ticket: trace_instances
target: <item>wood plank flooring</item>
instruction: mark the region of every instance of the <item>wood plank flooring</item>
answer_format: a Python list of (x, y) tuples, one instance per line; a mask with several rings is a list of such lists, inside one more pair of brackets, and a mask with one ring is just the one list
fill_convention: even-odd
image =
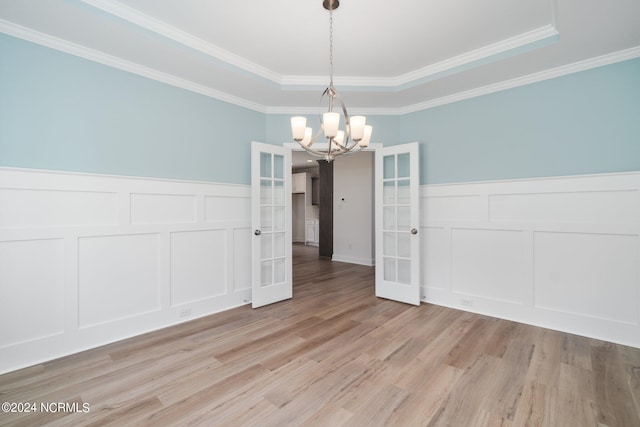
[(415, 307), (374, 297), (374, 268), (319, 260), (314, 250), (295, 244), (294, 299), (254, 310), (246, 306), (0, 376), (0, 402), (64, 402), (89, 405), (89, 411), (15, 414), (0, 413), (0, 426), (176, 425), (231, 426), (545, 426), (640, 426), (640, 350), (623, 346), (427, 304)]

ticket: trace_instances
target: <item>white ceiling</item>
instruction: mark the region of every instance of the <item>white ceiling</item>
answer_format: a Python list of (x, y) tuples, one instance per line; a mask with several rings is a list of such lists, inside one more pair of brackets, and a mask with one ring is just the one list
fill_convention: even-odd
[[(519, 83), (640, 56), (640, 0), (393, 0), (343, 0), (334, 14), (334, 45), (335, 83), (351, 113), (403, 113)], [(119, 0), (0, 0), (0, 31), (264, 112), (317, 111), (320, 107), (320, 93), (328, 83), (329, 14), (322, 6), (322, 0)]]

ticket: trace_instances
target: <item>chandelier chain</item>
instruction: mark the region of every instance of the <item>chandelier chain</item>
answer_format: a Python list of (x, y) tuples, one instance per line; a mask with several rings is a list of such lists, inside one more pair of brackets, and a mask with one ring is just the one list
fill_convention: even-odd
[(329, 38), (329, 51), (330, 73), (330, 88), (333, 88), (333, 15), (332, 11), (333, 13), (332, 7), (330, 10), (329, 8), (329, 13), (330, 17), (329, 22), (330, 23), (329, 30), (330, 37)]

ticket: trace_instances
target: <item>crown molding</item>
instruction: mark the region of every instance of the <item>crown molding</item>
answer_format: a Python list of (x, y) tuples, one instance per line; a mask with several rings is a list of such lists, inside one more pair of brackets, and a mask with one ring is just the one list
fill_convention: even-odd
[(281, 76), (277, 73), (244, 58), (212, 44), (157, 19), (153, 18), (119, 2), (111, 0), (79, 0), (82, 2), (102, 11), (122, 19), (140, 27), (155, 33), (200, 52), (216, 60), (220, 61), (248, 72), (256, 76), (277, 84), (281, 84)]
[(546, 44), (552, 42), (557, 41), (559, 33), (553, 25), (547, 25), (515, 36), (462, 54), (420, 69), (404, 74), (393, 79), (393, 85), (401, 90), (429, 81), (491, 61), (491, 58), (502, 57), (507, 53), (517, 54), (520, 50), (538, 47), (542, 43)]
[[(55, 37), (0, 19), (0, 32), (31, 42), (63, 52), (184, 89), (255, 111), (267, 114), (317, 114), (325, 110), (320, 107), (311, 108), (266, 106), (162, 72)], [(516, 78), (439, 98), (402, 107), (386, 108), (350, 108), (355, 113), (370, 115), (402, 115), (505, 90), (567, 75), (640, 57), (640, 45), (631, 48)]]
[[(553, 24), (549, 24), (498, 42), (488, 45), (413, 71), (394, 77), (335, 77), (333, 82), (343, 90), (355, 91), (384, 92), (398, 92), (440, 78), (506, 57), (511, 56), (556, 42), (559, 38), (559, 33)], [(282, 76), (281, 81), (282, 90), (313, 90), (327, 85), (327, 76)]]
[[(557, 40), (558, 32), (553, 24), (544, 26), (439, 62), (398, 76), (386, 77), (335, 77), (334, 82), (345, 90), (358, 91), (388, 92), (399, 91), (488, 62), (509, 52), (516, 55), (519, 50), (533, 48), (543, 43)], [(281, 75), (269, 69), (203, 40), (177, 28), (114, 0), (80, 0), (81, 2), (202, 53), (213, 59), (243, 70), (268, 81), (280, 85), (282, 90), (311, 90), (327, 86), (327, 76), (309, 76)]]
[(439, 106), (459, 101), (518, 87), (527, 85), (575, 73), (640, 57), (640, 46), (630, 48), (616, 52), (539, 72), (470, 90), (420, 103), (396, 109), (397, 113), (401, 115), (428, 109)]
[(31, 42), (66, 53), (121, 70), (197, 93), (226, 102), (260, 112), (265, 113), (266, 109), (263, 105), (187, 80), (107, 54), (55, 37), (0, 19), (0, 32)]
[[(289, 115), (293, 114), (302, 115), (318, 115), (328, 111), (326, 107), (318, 106), (320, 107), (266, 107), (265, 113), (268, 114), (278, 115), (276, 114)], [(398, 108), (391, 108), (349, 107), (349, 115), (365, 115), (369, 116), (378, 115), (398, 115), (402, 114)]]

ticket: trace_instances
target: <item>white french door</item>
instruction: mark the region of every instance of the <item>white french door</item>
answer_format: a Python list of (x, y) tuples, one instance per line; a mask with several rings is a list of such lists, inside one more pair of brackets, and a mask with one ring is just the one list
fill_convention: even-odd
[(419, 170), (418, 143), (411, 143), (378, 149), (375, 154), (375, 213), (376, 233), (375, 237), (376, 255), (376, 296), (416, 305), (420, 304), (419, 269)]
[(252, 142), (252, 185), (252, 307), (255, 308), (290, 298), (292, 297), (292, 277), (291, 196), (291, 150), (284, 147)]

